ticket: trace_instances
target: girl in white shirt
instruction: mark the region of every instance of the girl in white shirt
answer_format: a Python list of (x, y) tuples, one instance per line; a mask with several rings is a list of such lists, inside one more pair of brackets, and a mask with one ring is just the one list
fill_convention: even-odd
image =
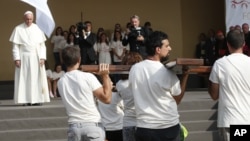
[[(64, 39), (61, 40), (59, 46), (60, 46), (59, 53), (60, 58), (60, 62), (63, 63), (62, 58), (61, 51), (62, 53), (62, 51), (65, 47), (67, 43), (67, 40), (69, 33), (68, 31), (63, 31), (63, 33)], [(64, 69), (63, 68), (63, 70), (64, 70)]]
[(53, 91), (54, 97), (57, 97), (57, 83), (61, 76), (62, 77), (63, 76), (65, 72), (62, 70), (62, 66), (59, 64), (58, 63), (55, 67), (55, 69), (53, 73), (52, 72), (53, 80)]
[(127, 49), (126, 46), (123, 46), (122, 41), (122, 35), (120, 31), (116, 31), (114, 34), (113, 43), (112, 41), (111, 46), (113, 53), (114, 64), (117, 65), (121, 64), (122, 59), (125, 55)]
[(95, 42), (94, 48), (99, 55), (98, 54), (99, 58), (99, 64), (103, 63), (107, 64), (111, 64), (111, 55), (110, 53), (111, 49), (109, 45), (109, 41), (108, 41), (106, 33), (101, 33), (100, 38), (101, 38), (100, 41), (99, 40), (96, 44)]
[(53, 53), (56, 64), (60, 63), (60, 58), (59, 54), (60, 48), (60, 44), (61, 40), (65, 39), (64, 38), (63, 34), (63, 30), (62, 27), (58, 26), (55, 31), (55, 34), (52, 36), (51, 41), (52, 46), (53, 50)]
[(74, 47), (76, 45), (75, 40), (76, 40), (74, 34), (73, 33), (69, 33), (67, 39), (67, 41), (64, 47), (64, 48), (67, 47)]

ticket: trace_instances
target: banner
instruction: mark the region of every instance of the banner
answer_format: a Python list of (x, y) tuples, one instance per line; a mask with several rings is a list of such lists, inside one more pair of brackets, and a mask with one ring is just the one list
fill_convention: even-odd
[(22, 1), (29, 4), (30, 5), (36, 8), (36, 23), (39, 27), (46, 35), (49, 38), (51, 35), (55, 27), (55, 23), (53, 17), (47, 4), (47, 0), (20, 0)]
[(243, 23), (247, 23), (250, 24), (250, 0), (225, 0), (226, 8), (226, 31), (228, 32), (230, 27), (233, 26), (240, 25), (241, 27)]

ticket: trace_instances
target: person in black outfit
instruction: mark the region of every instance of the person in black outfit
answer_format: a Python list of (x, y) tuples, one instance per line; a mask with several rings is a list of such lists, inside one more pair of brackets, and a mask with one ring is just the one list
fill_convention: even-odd
[(250, 36), (249, 25), (247, 23), (243, 23), (245, 24), (242, 24), (242, 30), (244, 35), (245, 41), (245, 46), (243, 48), (243, 53), (248, 56), (250, 56)]
[(84, 28), (81, 32), (77, 31), (79, 32), (79, 38), (78, 38), (80, 50), (81, 56), (81, 65), (83, 65), (96, 64), (97, 60), (97, 56), (93, 47), (96, 41), (96, 34), (91, 32), (92, 28), (92, 23), (89, 21), (85, 21), (84, 24), (85, 27)]
[(217, 59), (222, 57), (226, 55), (229, 55), (229, 51), (227, 45), (225, 36), (223, 32), (219, 30), (218, 32), (217, 30), (216, 36), (216, 40), (215, 47), (218, 51), (218, 54)]
[(130, 19), (130, 21), (132, 25), (129, 31), (127, 31), (125, 37), (122, 42), (125, 47), (128, 43), (130, 47), (130, 52), (138, 52), (145, 60), (145, 58), (147, 55), (144, 43), (145, 41), (148, 37), (150, 33), (151, 32), (147, 29), (143, 27), (140, 27), (140, 23), (139, 16), (135, 15), (133, 15)]
[(151, 22), (148, 21), (144, 23), (144, 28), (148, 29), (150, 32), (153, 32), (153, 30), (151, 26)]
[(206, 52), (205, 50), (205, 55), (207, 59), (207, 62), (206, 60), (205, 65), (207, 65), (212, 66), (217, 59), (218, 57), (218, 48), (216, 48), (215, 43), (216, 45), (215, 31), (213, 29), (209, 29), (208, 34), (208, 40), (207, 38), (205, 46)]
[(206, 41), (206, 34), (204, 33), (200, 33), (198, 39), (199, 41), (196, 45), (195, 57), (197, 58), (201, 58), (204, 59), (204, 63), (206, 59), (205, 55), (206, 47), (205, 49), (206, 45), (205, 47)]

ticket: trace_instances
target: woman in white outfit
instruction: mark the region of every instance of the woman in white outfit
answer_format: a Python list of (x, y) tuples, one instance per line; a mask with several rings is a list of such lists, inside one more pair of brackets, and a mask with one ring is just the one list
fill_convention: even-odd
[(99, 64), (103, 63), (107, 64), (111, 64), (111, 56), (110, 52), (111, 50), (109, 43), (109, 41), (108, 41), (106, 33), (103, 33), (99, 36), (101, 36), (100, 39), (101, 37), (100, 42), (99, 40), (96, 44), (95, 42), (94, 48), (99, 55)]

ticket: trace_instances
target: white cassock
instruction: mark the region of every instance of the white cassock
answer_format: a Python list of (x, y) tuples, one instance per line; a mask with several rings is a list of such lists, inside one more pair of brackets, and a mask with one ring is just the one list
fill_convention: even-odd
[(21, 68), (15, 67), (15, 78), (14, 101), (16, 103), (39, 103), (50, 102), (49, 94), (48, 89), (47, 78), (45, 68), (45, 64), (41, 67), (39, 63), (40, 59), (46, 59), (46, 48), (45, 44), (46, 38), (44, 34), (35, 23), (28, 27), (25, 23), (23, 23), (15, 27), (9, 40), (13, 43), (13, 47), (12, 51), (14, 60), (21, 60)]

